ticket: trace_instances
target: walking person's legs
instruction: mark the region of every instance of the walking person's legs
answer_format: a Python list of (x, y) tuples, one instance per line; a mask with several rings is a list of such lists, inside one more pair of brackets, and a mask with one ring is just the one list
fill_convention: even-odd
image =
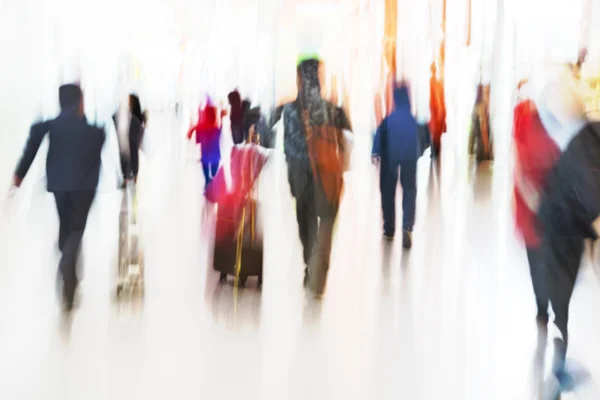
[(86, 224), (89, 211), (95, 195), (95, 192), (84, 191), (86, 192), (71, 192), (67, 194), (70, 200), (69, 215), (69, 231), (65, 240), (61, 259), (59, 263), (59, 268), (63, 281), (63, 296), (67, 309), (72, 308), (75, 292), (78, 284), (77, 269), (76, 264), (80, 248), (81, 241), (84, 234)]
[(209, 185), (212, 180), (211, 173), (211, 164), (207, 162), (203, 161), (202, 162), (202, 168), (205, 179), (205, 187)]
[(549, 319), (548, 312), (549, 299), (547, 279), (543, 263), (541, 249), (536, 247), (527, 246), (526, 249), (532, 283), (537, 309), (536, 320), (541, 328), (547, 328), (548, 320)]
[(569, 341), (568, 328), (569, 308), (583, 252), (583, 238), (559, 237), (554, 240), (545, 240), (542, 246), (544, 267), (547, 269), (549, 297), (555, 316), (554, 322), (563, 337), (554, 339), (555, 350), (552, 370), (563, 386), (565, 382), (566, 375), (564, 370), (567, 350)]
[(409, 161), (404, 161), (400, 163), (400, 181), (403, 191), (402, 208), (403, 206), (403, 246), (409, 249), (412, 245), (412, 232), (415, 221), (416, 209), (416, 201), (417, 189), (416, 184), (417, 164), (417, 160), (411, 160)]
[(309, 289), (318, 297), (322, 296), (325, 290), (330, 262), (334, 226), (338, 213), (343, 185), (343, 175), (322, 173), (314, 181), (314, 201), (319, 219), (318, 230), (310, 259), (309, 270)]
[(310, 290), (317, 296), (321, 296), (324, 292), (326, 284), (330, 262), (333, 230), (335, 222), (335, 217), (327, 217), (319, 219), (318, 232), (310, 261), (309, 286)]
[(70, 207), (71, 209), (69, 194), (65, 192), (54, 192), (55, 201), (59, 218), (59, 231), (58, 246), (60, 251), (62, 252), (67, 238), (70, 230)]
[(210, 168), (211, 180), (215, 178), (219, 169), (219, 166), (220, 162), (218, 161), (214, 162), (213, 161), (210, 165)]
[(395, 209), (395, 202), (398, 177), (398, 167), (395, 163), (391, 166), (386, 166), (382, 162), (380, 174), (380, 186), (382, 210), (384, 222), (384, 235), (388, 238), (393, 238), (395, 234), (395, 220), (396, 216)]
[(299, 234), (303, 250), (303, 259), (305, 266), (304, 284), (308, 283), (309, 268), (308, 268), (315, 243), (319, 224), (314, 194), (314, 188), (312, 176), (312, 172), (303, 168), (297, 168), (292, 165), (288, 165), (288, 180), (290, 185), (291, 193), (295, 200), (297, 222)]

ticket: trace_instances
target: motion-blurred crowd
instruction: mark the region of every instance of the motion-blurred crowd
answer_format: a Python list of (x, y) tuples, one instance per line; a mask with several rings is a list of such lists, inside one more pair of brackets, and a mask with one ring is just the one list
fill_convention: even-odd
[[(257, 276), (259, 286), (262, 282), (263, 240), (260, 230), (260, 204), (253, 194), (258, 177), (274, 148), (282, 144), (287, 164), (289, 188), (295, 201), (298, 232), (302, 245), (305, 268), (304, 285), (318, 298), (325, 293), (333, 233), (343, 191), (345, 171), (349, 168), (353, 144), (351, 123), (344, 105), (323, 98), (319, 75), (323, 64), (318, 58), (310, 57), (297, 62), (297, 99), (267, 112), (241, 96), (237, 89), (228, 94), (229, 107), (219, 107), (209, 99), (198, 111), (198, 119), (191, 124), (186, 136), (199, 144), (206, 199), (217, 206), (214, 266), (221, 274), (221, 282), (233, 275), (238, 286), (245, 286), (247, 276)], [(514, 142), (515, 156), (514, 197), (516, 225), (525, 242), (537, 307), (536, 318), (542, 338), (546, 339), (550, 304), (561, 335), (554, 340), (554, 377), (561, 390), (568, 388), (573, 380), (565, 366), (568, 337), (569, 306), (586, 239), (596, 240), (600, 230), (600, 125), (588, 120), (579, 82), (579, 71), (585, 60), (584, 52), (575, 64), (561, 66), (551, 79), (522, 81), (518, 87), (518, 101), (514, 111)], [(60, 221), (58, 246), (63, 254), (58, 268), (63, 281), (63, 299), (67, 310), (72, 308), (78, 283), (76, 260), (89, 209), (94, 197), (101, 169), (101, 153), (106, 136), (104, 130), (88, 123), (83, 112), (83, 94), (76, 84), (61, 86), (59, 93), (61, 112), (56, 118), (34, 124), (14, 177), (14, 185), (19, 186), (26, 175), (46, 134), (50, 136), (47, 163), (48, 191), (54, 194)], [(444, 83), (432, 64), (430, 86), (430, 120), (421, 124), (412, 114), (409, 82), (396, 82), (390, 90), (392, 102), (379, 120), (373, 141), (372, 160), (379, 170), (384, 239), (393, 240), (396, 233), (396, 188), (399, 179), (402, 189), (402, 246), (407, 249), (412, 246), (416, 207), (417, 161), (429, 146), (434, 159), (442, 155), (442, 136), (446, 129)], [(123, 182), (136, 181), (139, 169), (139, 151), (147, 121), (138, 97), (132, 94), (127, 104), (120, 106), (113, 118), (119, 144)], [(494, 144), (490, 123), (490, 85), (478, 85), (468, 146), (477, 162), (492, 161)], [(233, 145), (229, 158), (231, 177), (226, 177), (222, 167), (222, 123), (228, 119)], [(279, 139), (276, 127), (280, 121), (284, 131)]]

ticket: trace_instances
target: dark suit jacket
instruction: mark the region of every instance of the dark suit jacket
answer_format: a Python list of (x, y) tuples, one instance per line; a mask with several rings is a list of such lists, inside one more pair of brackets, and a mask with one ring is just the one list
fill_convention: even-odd
[(55, 119), (34, 124), (31, 128), (28, 140), (21, 159), (15, 173), (20, 179), (24, 178), (33, 162), (45, 135), (49, 133), (49, 146), (46, 165), (47, 181), (47, 191), (52, 192), (95, 191), (98, 183), (101, 160), (101, 153), (105, 138), (105, 134), (102, 129), (89, 125), (84, 118), (78, 117), (74, 111), (64, 111)]

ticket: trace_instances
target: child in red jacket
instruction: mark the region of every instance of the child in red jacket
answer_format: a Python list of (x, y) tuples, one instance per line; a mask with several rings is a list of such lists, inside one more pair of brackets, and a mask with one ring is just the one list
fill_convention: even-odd
[(203, 109), (199, 108), (199, 119), (197, 124), (188, 131), (188, 139), (190, 139), (195, 132), (196, 136), (196, 141), (201, 147), (201, 160), (205, 178), (206, 186), (213, 180), (216, 175), (219, 168), (220, 160), (221, 156), (220, 151), (220, 146), (221, 128), (218, 119), (218, 113), (216, 107), (208, 105)]

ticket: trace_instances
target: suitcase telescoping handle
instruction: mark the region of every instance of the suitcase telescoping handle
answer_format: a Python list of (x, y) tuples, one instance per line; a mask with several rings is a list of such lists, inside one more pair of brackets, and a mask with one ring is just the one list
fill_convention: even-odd
[(137, 191), (136, 184), (131, 181), (126, 184), (125, 191), (127, 211), (129, 221), (133, 224), (137, 224)]

